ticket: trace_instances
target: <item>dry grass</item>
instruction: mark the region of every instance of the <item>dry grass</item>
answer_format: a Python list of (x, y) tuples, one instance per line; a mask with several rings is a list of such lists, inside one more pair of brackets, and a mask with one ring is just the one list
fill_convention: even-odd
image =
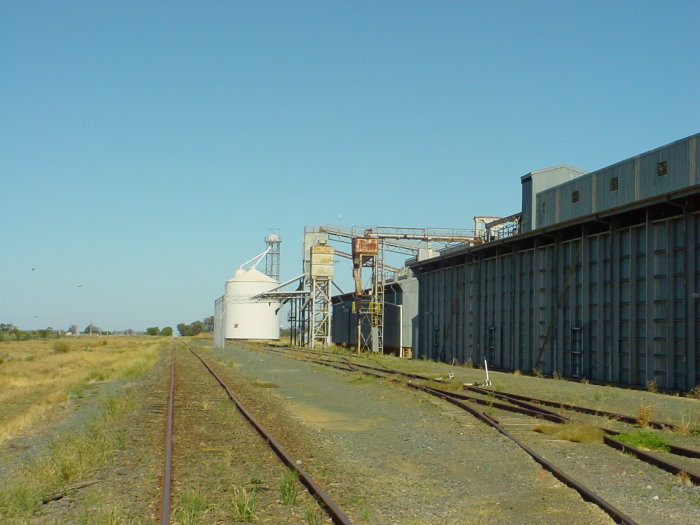
[(683, 471), (680, 471), (677, 476), (677, 480), (679, 485), (684, 486), (692, 486), (693, 482), (687, 472)]
[(644, 428), (647, 428), (652, 420), (652, 417), (655, 409), (653, 407), (641, 404), (638, 411), (637, 420), (640, 426)]
[(588, 424), (576, 423), (554, 424), (540, 424), (533, 427), (534, 431), (549, 435), (557, 439), (565, 440), (574, 442), (589, 443), (603, 443), (604, 432), (598, 427)]
[(521, 376), (522, 374), (520, 370), (519, 369), (515, 369), (513, 373), (513, 375), (517, 376)]
[(105, 380), (135, 377), (152, 366), (156, 359), (161, 342), (135, 337), (116, 337), (111, 339), (87, 337), (76, 337), (64, 346), (62, 341), (32, 340), (17, 342), (1, 342), (0, 347), (4, 355), (11, 356), (0, 369), (0, 443), (30, 431), (60, 405), (75, 397), (81, 397), (84, 390), (94, 383)]
[(82, 430), (73, 432), (64, 437), (53, 442), (49, 450), (36, 457), (0, 487), (0, 516), (13, 519), (2, 523), (30, 523), (29, 518), (35, 514), (42, 501), (55, 496), (63, 496), (78, 482), (92, 484), (90, 477), (111, 460), (115, 452), (125, 447), (127, 440), (126, 433), (114, 430), (114, 423), (138, 405), (135, 391), (119, 397), (108, 398), (102, 405), (102, 414), (88, 421)]
[(688, 436), (694, 434), (698, 428), (688, 416), (684, 414), (681, 418), (681, 422), (675, 425), (675, 432), (681, 435), (686, 435)]
[(407, 382), (407, 378), (399, 374), (392, 374), (381, 380), (387, 383), (395, 385), (405, 385)]
[(462, 383), (449, 381), (444, 382), (436, 381), (427, 381), (422, 384), (428, 387), (441, 390), (450, 391), (462, 391), (463, 387)]
[(253, 381), (253, 385), (263, 388), (277, 388), (280, 386), (277, 384), (272, 382), (256, 379)]
[(658, 393), (658, 388), (657, 383), (655, 379), (652, 379), (646, 382), (646, 390), (649, 392), (654, 393)]

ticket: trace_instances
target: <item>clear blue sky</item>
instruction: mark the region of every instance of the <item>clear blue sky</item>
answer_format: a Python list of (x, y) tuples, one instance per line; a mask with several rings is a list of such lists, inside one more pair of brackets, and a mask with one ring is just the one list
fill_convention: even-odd
[(193, 321), (213, 314), (213, 304), (237, 265), (261, 251), (270, 228), (281, 228), (283, 278), (299, 274), (303, 225), (323, 224), (452, 227), (470, 228), (473, 215), (503, 215), (520, 211), (520, 176), (528, 171), (562, 163), (593, 170), (700, 131), (699, 1), (438, 1), (353, 1), (53, 2), (0, 0), (0, 227), (0, 320), (25, 328), (83, 326), (92, 321), (105, 329), (141, 329)]

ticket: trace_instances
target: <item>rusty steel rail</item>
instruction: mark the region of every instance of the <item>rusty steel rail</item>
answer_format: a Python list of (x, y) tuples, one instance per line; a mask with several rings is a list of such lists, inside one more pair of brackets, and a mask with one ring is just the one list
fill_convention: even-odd
[[(465, 386), (464, 389), (484, 395), (492, 395), (498, 398), (522, 407), (537, 410), (545, 413), (554, 414), (571, 421), (568, 417), (536, 406), (530, 403), (540, 404), (541, 400), (520, 395), (512, 394), (505, 392), (497, 392), (484, 388), (469, 386)], [(597, 411), (583, 407), (569, 408), (575, 406), (564, 403), (559, 403), (552, 401), (547, 403), (553, 406), (559, 406), (564, 409), (579, 412), (585, 412), (592, 415), (605, 415), (623, 421), (623, 423), (634, 424), (639, 422), (634, 418), (610, 412)], [(700, 451), (675, 445), (669, 445), (669, 452), (678, 456), (683, 456), (689, 458), (700, 458)], [(661, 428), (674, 429), (676, 426), (669, 423), (662, 423), (658, 421), (649, 425), (655, 428)], [(605, 433), (613, 437), (620, 433), (605, 427), (599, 427)], [(625, 445), (626, 449), (625, 451), (629, 451), (629, 445)], [(616, 445), (613, 447), (622, 450), (620, 446)]]
[[(545, 400), (517, 394), (504, 393), (507, 397), (517, 400), (549, 406), (584, 413), (591, 415), (601, 415), (615, 419), (630, 424), (638, 424), (638, 419), (627, 415), (582, 407), (567, 403)], [(669, 423), (654, 421), (650, 421), (649, 426), (658, 429), (665, 429), (676, 430), (676, 425)], [(465, 385), (464, 389), (484, 393), (491, 392), (491, 390), (478, 387)]]
[(285, 464), (299, 474), (300, 480), (307, 488), (336, 525), (352, 525), (351, 521), (330, 497), (326, 491), (315, 482), (311, 475), (296, 462), (283, 447), (255, 417), (249, 412), (221, 378), (203, 358), (189, 347), (190, 352), (198, 359), (225, 391), (229, 398), (236, 406), (240, 413), (245, 417)]
[[(595, 415), (603, 415), (630, 424), (638, 424), (638, 420), (631, 416), (581, 407), (566, 403), (543, 400), (526, 396), (501, 392), (469, 385), (464, 385), (463, 389), (477, 393), (498, 398), (521, 408), (520, 410), (508, 405), (497, 404), (493, 402), (487, 402), (490, 406), (513, 412), (517, 412), (558, 423), (570, 422), (571, 419), (561, 414), (543, 408), (538, 404)], [(605, 438), (604, 443), (616, 449), (631, 453), (639, 459), (675, 474), (683, 472), (689, 475), (696, 483), (700, 484), (700, 475), (694, 473), (651, 455), (641, 450), (614, 439), (618, 432), (599, 426), (611, 439)], [(391, 374), (397, 374), (410, 378), (436, 382), (445, 382), (440, 379), (431, 378), (427, 376), (390, 369), (383, 367), (375, 367), (358, 363), (351, 363), (346, 357), (342, 356), (342, 360), (351, 366)], [(669, 452), (675, 455), (692, 458), (700, 459), (700, 451), (669, 444)], [(654, 428), (674, 430), (678, 427), (674, 424), (657, 421), (651, 421), (648, 425)], [(481, 404), (485, 404), (483, 400), (462, 394), (442, 391), (456, 397)], [(334, 354), (322, 353), (333, 357)]]
[[(675, 475), (685, 473), (695, 484), (700, 484), (700, 475), (638, 448), (624, 443), (614, 437), (620, 433), (601, 427), (597, 427), (608, 435), (603, 436), (603, 443), (611, 448), (632, 454), (638, 459)], [(533, 407), (524, 402), (520, 402), (523, 406), (515, 407), (487, 401), (482, 399), (477, 399), (478, 404), (487, 404), (496, 408), (507, 410), (560, 423), (573, 422), (568, 418), (550, 411), (539, 412)], [(455, 393), (433, 388), (436, 392), (459, 399), (475, 402), (475, 398), (459, 393)], [(684, 451), (684, 455), (688, 456), (696, 451), (673, 446), (673, 448)], [(499, 398), (503, 397), (493, 392), (494, 397)]]
[[(529, 455), (544, 468), (563, 483), (579, 493), (583, 499), (597, 505), (617, 523), (628, 525), (637, 525), (636, 521), (563, 471), (528, 447), (505, 429), (497, 419), (468, 405), (445, 391), (414, 383), (406, 382), (407, 386), (442, 399), (461, 408), (495, 429), (500, 433), (508, 438)], [(376, 370), (372, 372), (371, 367), (363, 367), (363, 369), (370, 368), (365, 373), (381, 378), (387, 378)], [(318, 363), (342, 369), (340, 366), (326, 362)], [(354, 363), (349, 365), (354, 368)]]
[[(517, 412), (558, 423), (571, 422), (570, 418), (537, 405), (542, 405), (585, 413), (592, 415), (603, 415), (630, 424), (637, 424), (638, 420), (633, 417), (615, 413), (581, 407), (570, 404), (543, 400), (526, 396), (501, 392), (469, 385), (464, 385), (463, 389), (480, 394), (494, 397), (523, 408), (518, 410), (511, 406), (488, 402), (490, 406), (513, 412)], [(697, 484), (700, 476), (670, 463), (652, 456), (640, 450), (615, 440), (605, 439), (605, 444), (622, 451), (631, 453), (640, 459), (672, 473), (686, 472)], [(391, 374), (395, 374), (414, 379), (443, 383), (443, 380), (418, 374), (380, 367), (376, 367), (358, 363), (352, 363), (347, 357), (325, 352), (318, 352), (299, 349), (298, 352), (315, 355), (321, 354), (340, 359), (349, 366)], [(700, 451), (669, 444), (669, 452), (675, 455), (699, 459)], [(653, 428), (674, 430), (678, 427), (670, 423), (652, 421), (648, 424)], [(481, 404), (485, 404), (483, 400), (452, 392), (442, 391), (456, 397)], [(609, 436), (613, 437), (620, 433), (603, 427), (598, 427)], [(269, 346), (269, 350), (284, 354), (285, 352)]]
[(160, 511), (160, 525), (168, 525), (170, 521), (172, 478), (172, 462), (173, 440), (174, 416), (175, 376), (175, 350), (173, 345), (171, 362), (170, 383), (166, 424), (165, 452), (164, 469), (162, 485), (162, 497)]
[(493, 417), (474, 409), (456, 398), (446, 394), (439, 390), (424, 386), (408, 383), (410, 387), (429, 393), (465, 410), (495, 429), (512, 441), (529, 455), (538, 463), (563, 483), (578, 492), (584, 500), (594, 503), (607, 513), (617, 523), (628, 525), (635, 525), (637, 522), (601, 497), (535, 452), (511, 434)]
[[(460, 400), (518, 413), (559, 423), (571, 422), (570, 418), (552, 411), (531, 404), (523, 400), (527, 396), (513, 396), (492, 390), (475, 387), (464, 388), (479, 394), (503, 400), (511, 404), (505, 404), (479, 398), (460, 393), (451, 392), (432, 387), (414, 384), (409, 382), (408, 386), (440, 397), (468, 411), (476, 417), (492, 425), (499, 424), (495, 418), (475, 410), (463, 403), (455, 402)], [(608, 435), (604, 436), (603, 443), (612, 448), (628, 453), (645, 462), (673, 474), (685, 473), (695, 484), (700, 484), (700, 475), (635, 447), (626, 444), (613, 437), (619, 433), (603, 427), (598, 427)], [(314, 359), (305, 356), (306, 360), (343, 370), (353, 369), (377, 377), (386, 378), (388, 374), (398, 374), (409, 378), (441, 382), (442, 381), (422, 375), (403, 372), (382, 367), (376, 367), (352, 362), (344, 357), (342, 360)], [(670, 444), (669, 448), (671, 453), (688, 457), (700, 457), (700, 452)], [(667, 428), (672, 428), (672, 424), (656, 423)]]
[[(516, 439), (508, 434), (496, 419), (465, 404), (460, 400), (518, 413), (559, 423), (570, 422), (569, 417), (526, 403), (527, 396), (518, 396), (476, 387), (466, 386), (464, 388), (473, 392), (507, 401), (510, 405), (466, 395), (408, 382), (408, 386), (441, 398), (466, 410), (491, 426), (498, 425), (498, 430), (512, 439), (531, 455), (535, 453)], [(700, 484), (700, 475), (632, 446), (626, 444), (614, 438), (618, 432), (599, 427), (608, 435), (604, 436), (604, 444), (617, 450), (630, 453), (640, 460), (673, 474), (685, 473), (695, 484)], [(381, 367), (377, 367), (351, 362), (348, 358), (341, 357), (342, 361), (335, 361), (306, 358), (306, 360), (343, 370), (353, 369), (380, 378), (386, 378), (388, 374), (404, 376), (410, 378), (438, 382), (443, 381), (425, 376)], [(699, 452), (670, 444), (670, 453), (690, 457), (700, 457)], [(655, 422), (663, 428), (674, 428), (671, 424)], [(586, 489), (582, 492), (572, 485), (586, 500)], [(570, 484), (552, 470), (548, 469), (565, 483)], [(636, 419), (620, 415), (626, 419), (636, 422)], [(555, 406), (567, 404), (550, 402)], [(529, 398), (536, 402), (536, 398)], [(540, 461), (533, 456), (536, 461)], [(606, 414), (617, 415), (613, 413)]]
[[(466, 390), (507, 401), (513, 405), (507, 405), (470, 396), (464, 394), (445, 391), (440, 389), (432, 388), (435, 392), (481, 405), (486, 405), (503, 410), (514, 412), (558, 423), (572, 422), (569, 418), (560, 414), (533, 405), (526, 402), (527, 396), (517, 396), (479, 387), (465, 386)], [(601, 427), (597, 427), (607, 434), (603, 439), (604, 444), (614, 449), (629, 453), (642, 461), (675, 475), (683, 473), (689, 477), (695, 484), (700, 484), (700, 474), (661, 458), (650, 453), (617, 440), (615, 436), (620, 433)], [(676, 455), (694, 458), (700, 457), (700, 452), (675, 445), (669, 445), (669, 452)], [(396, 373), (410, 377), (433, 380), (416, 374), (409, 374), (399, 371), (362, 365), (353, 363), (352, 366), (388, 373)], [(671, 428), (671, 424), (656, 423)], [(632, 420), (636, 422), (636, 419), (622, 416)]]

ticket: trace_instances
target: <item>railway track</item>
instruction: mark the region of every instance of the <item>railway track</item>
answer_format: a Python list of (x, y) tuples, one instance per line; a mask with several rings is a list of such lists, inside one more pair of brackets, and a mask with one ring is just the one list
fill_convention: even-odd
[[(466, 385), (464, 389), (478, 395), (474, 396), (429, 387), (429, 393), (445, 398), (450, 397), (458, 400), (520, 414), (557, 423), (575, 423), (573, 419), (560, 413), (544, 409), (541, 404), (557, 407), (576, 412), (609, 417), (631, 425), (640, 423), (636, 418), (605, 411), (597, 412), (592, 409), (559, 402), (550, 402), (535, 398)], [(685, 475), (696, 484), (700, 484), (700, 474), (694, 471), (692, 467), (682, 466), (662, 458), (658, 455), (627, 444), (614, 438), (621, 433), (602, 426), (597, 426), (604, 434), (603, 443), (612, 448), (633, 455), (638, 459), (675, 475)], [(353, 367), (387, 376), (397, 374), (413, 379), (435, 382), (435, 379), (416, 374), (409, 374), (405, 372), (355, 363)], [(668, 453), (687, 458), (700, 459), (700, 451), (670, 444)], [(659, 429), (677, 429), (674, 424), (652, 421), (649, 426)], [(504, 401), (504, 403), (495, 402), (494, 398)]]
[[(652, 420), (643, 424), (637, 418), (622, 414), (555, 401), (547, 400), (470, 385), (463, 385), (464, 390), (471, 392), (506, 401), (510, 405), (501, 405), (502, 410), (517, 411), (559, 423), (572, 422), (572, 418), (557, 412), (547, 410), (542, 406), (548, 406), (568, 411), (606, 418), (631, 425), (645, 426), (660, 430), (678, 431), (678, 426), (672, 423)], [(438, 383), (447, 383), (443, 380), (426, 376), (382, 367), (376, 367), (358, 363), (352, 363), (353, 367), (380, 373), (399, 375), (407, 378)], [(679, 456), (700, 459), (700, 451), (675, 445), (669, 445), (669, 453)], [(311, 355), (317, 354), (338, 360), (338, 355), (334, 353), (310, 351), (302, 349), (293, 350)], [(461, 399), (470, 400), (480, 403), (477, 398), (452, 392), (445, 392)], [(604, 427), (600, 427), (607, 435), (612, 436), (621, 433)], [(340, 362), (350, 362), (347, 357), (341, 356)], [(273, 346), (268, 349), (279, 352)]]
[(178, 453), (174, 444), (178, 435), (179, 427), (175, 424), (177, 420), (176, 409), (180, 402), (178, 384), (179, 374), (178, 361), (184, 357), (178, 353), (188, 353), (195, 357), (209, 375), (221, 388), (227, 397), (235, 406), (237, 410), (288, 469), (295, 471), (299, 480), (306, 488), (334, 524), (343, 525), (350, 525), (351, 521), (320, 485), (314, 480), (312, 476), (295, 461), (278, 440), (253, 415), (250, 410), (246, 408), (240, 399), (206, 360), (189, 347), (178, 351), (173, 348), (171, 356), (170, 376), (166, 423), (164, 461), (159, 519), (161, 525), (170, 524), (172, 517), (173, 457)]
[[(494, 409), (521, 416), (546, 420), (557, 423), (569, 423), (574, 421), (571, 417), (543, 407), (550, 406), (569, 411), (590, 414), (596, 411), (584, 407), (554, 402), (477, 387), (464, 386), (469, 393), (452, 392), (424, 384), (428, 382), (433, 385), (442, 381), (422, 375), (354, 362), (346, 357), (331, 353), (294, 349), (294, 353), (307, 361), (349, 372), (359, 372), (388, 380), (397, 376), (407, 378), (406, 386), (442, 399), (464, 410), (510, 439), (558, 479), (578, 492), (585, 500), (593, 502), (619, 523), (636, 523), (632, 518), (609, 503), (522, 442), (508, 427), (518, 425), (532, 426), (521, 420), (505, 422), (493, 416)], [(600, 427), (604, 434), (604, 444), (612, 448), (632, 455), (638, 459), (670, 473), (686, 476), (696, 484), (700, 484), (700, 475), (689, 468), (664, 459), (655, 454), (633, 447), (615, 439), (616, 431)], [(700, 451), (672, 445), (668, 449), (673, 455), (696, 459), (700, 457)], [(604, 415), (631, 425), (639, 423), (635, 418), (610, 412), (598, 412), (594, 415)], [(673, 430), (675, 426), (668, 423), (653, 421), (650, 427)], [(271, 347), (263, 349), (290, 357), (290, 352)], [(479, 409), (484, 406), (488, 407), (487, 412)]]

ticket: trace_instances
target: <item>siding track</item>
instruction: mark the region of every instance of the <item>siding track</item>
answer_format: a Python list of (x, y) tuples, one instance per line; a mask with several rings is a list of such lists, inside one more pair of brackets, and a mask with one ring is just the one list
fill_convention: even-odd
[[(564, 410), (592, 414), (593, 410), (564, 403), (550, 402), (524, 396), (475, 387), (464, 386), (468, 393), (452, 392), (433, 386), (441, 381), (425, 376), (377, 366), (371, 366), (355, 362), (347, 357), (330, 353), (297, 349), (290, 352), (267, 346), (264, 350), (300, 359), (346, 371), (353, 371), (386, 379), (401, 376), (408, 379), (407, 386), (440, 398), (466, 411), (510, 439), (558, 479), (578, 492), (585, 500), (595, 503), (618, 523), (632, 524), (636, 521), (536, 452), (516, 437), (524, 426), (530, 427), (532, 422), (523, 417), (543, 419), (557, 423), (573, 422), (569, 416), (544, 408), (550, 406)], [(673, 474), (685, 475), (696, 484), (700, 484), (700, 475), (687, 467), (678, 465), (656, 455), (625, 444), (613, 437), (619, 432), (600, 427), (605, 434), (604, 443), (611, 448), (628, 453), (640, 460)], [(697, 450), (671, 445), (669, 452), (677, 456), (696, 459), (700, 454)], [(635, 418), (609, 412), (601, 414), (631, 425), (638, 422)], [(675, 425), (656, 421), (651, 424), (652, 428), (673, 430)], [(493, 414), (495, 408), (518, 416), (497, 419)], [(480, 411), (480, 407), (488, 406), (488, 411)], [(508, 427), (516, 427), (511, 432)]]
[[(187, 351), (191, 353), (222, 388), (230, 401), (234, 403), (238, 411), (286, 466), (294, 471), (299, 475), (299, 479), (333, 522), (338, 525), (351, 525), (351, 521), (331, 498), (325, 490), (288, 454), (284, 448), (258, 420), (251, 413), (206, 360), (188, 346)], [(162, 482), (162, 497), (159, 515), (161, 525), (171, 523), (171, 494), (173, 463), (173, 452), (177, 452), (173, 445), (173, 441), (177, 434), (178, 429), (175, 425), (176, 417), (175, 410), (179, 389), (177, 388), (176, 359), (177, 350), (173, 349), (171, 361), (170, 383), (166, 424), (164, 471)]]

